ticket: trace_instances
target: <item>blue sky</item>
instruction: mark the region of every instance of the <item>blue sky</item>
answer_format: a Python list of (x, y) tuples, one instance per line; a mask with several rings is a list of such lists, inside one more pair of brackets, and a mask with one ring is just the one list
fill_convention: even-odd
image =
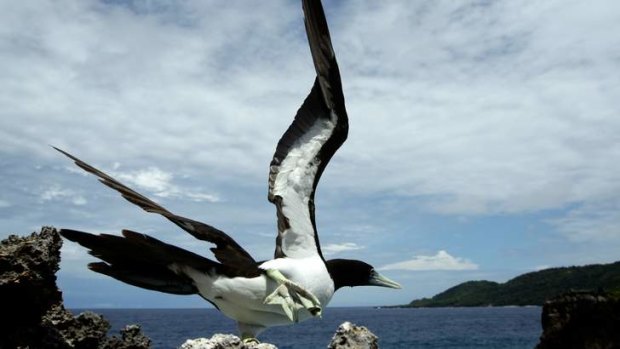
[[(479, 278), (502, 282), (519, 274), (547, 267), (611, 262), (620, 259), (620, 16), (620, 3), (609, 1), (400, 1), (324, 2), (341, 71), (350, 121), (350, 136), (324, 173), (316, 197), (319, 234), (327, 258), (362, 258), (405, 286), (402, 290), (361, 288), (338, 291), (333, 306), (398, 304), (433, 295), (460, 282)], [(161, 218), (139, 210), (74, 166), (48, 145), (59, 146), (109, 173), (179, 214), (204, 221), (229, 233), (259, 260), (272, 256), (275, 238), (275, 208), (266, 201), (268, 165), (279, 138), (310, 89), (314, 76), (298, 1), (187, 1), (180, 2), (6, 1), (0, 3), (0, 127), (0, 237), (34, 231), (45, 225), (116, 234), (126, 227), (207, 255), (209, 246), (195, 240)], [(86, 270), (86, 264), (93, 260), (77, 244), (64, 244), (59, 283), (69, 307), (207, 307), (200, 298), (165, 295), (132, 287)]]

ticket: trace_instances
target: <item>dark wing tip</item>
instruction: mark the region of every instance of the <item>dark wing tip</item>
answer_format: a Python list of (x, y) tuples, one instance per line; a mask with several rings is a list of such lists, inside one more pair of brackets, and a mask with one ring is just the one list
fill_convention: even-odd
[[(338, 67), (324, 10), (320, 0), (304, 0), (302, 5), (304, 13), (304, 21), (312, 57), (323, 97), (325, 103), (329, 109), (344, 109), (344, 100)], [(339, 110), (340, 114), (344, 113)]]
[(59, 232), (60, 235), (69, 240), (74, 242), (78, 242), (89, 236), (92, 236), (92, 234), (70, 229), (61, 229)]
[(94, 263), (90, 263), (86, 266), (91, 270), (102, 274), (108, 275), (111, 268), (107, 263), (101, 262), (92, 262)]
[(55, 146), (51, 145), (52, 148), (66, 156), (76, 162), (79, 162), (80, 160), (72, 155), (61, 149)]
[(127, 229), (123, 229), (121, 232), (124, 237), (129, 239), (134, 238), (142, 238), (146, 235)]
[(304, 0), (302, 5), (304, 13), (304, 21), (309, 42), (313, 58), (315, 62), (315, 67), (319, 76), (323, 76), (327, 74), (329, 61), (335, 59), (335, 54), (332, 45), (328, 26), (324, 10), (320, 0)]

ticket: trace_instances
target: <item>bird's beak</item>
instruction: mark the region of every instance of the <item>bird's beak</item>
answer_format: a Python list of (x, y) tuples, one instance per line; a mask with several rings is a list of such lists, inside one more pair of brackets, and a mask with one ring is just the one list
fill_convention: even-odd
[(396, 282), (391, 280), (377, 272), (373, 270), (370, 276), (369, 283), (370, 285), (386, 287), (398, 289), (402, 288), (400, 284)]

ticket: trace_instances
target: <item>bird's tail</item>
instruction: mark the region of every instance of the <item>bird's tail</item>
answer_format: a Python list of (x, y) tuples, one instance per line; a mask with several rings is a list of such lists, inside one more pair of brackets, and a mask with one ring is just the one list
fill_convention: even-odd
[(103, 234), (98, 235), (67, 229), (62, 229), (59, 234), (89, 249), (90, 254), (102, 260), (103, 262), (90, 263), (88, 267), (93, 271), (110, 276), (125, 283), (147, 289), (168, 293), (186, 295), (199, 293), (191, 278), (181, 273), (173, 272), (174, 266), (187, 266), (210, 274), (219, 264), (206, 258), (191, 252), (168, 244), (146, 235), (123, 229), (122, 236)]

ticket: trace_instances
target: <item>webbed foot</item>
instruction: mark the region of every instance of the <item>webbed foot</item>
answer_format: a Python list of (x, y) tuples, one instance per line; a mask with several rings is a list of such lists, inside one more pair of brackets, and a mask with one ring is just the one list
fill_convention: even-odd
[(260, 344), (260, 342), (257, 338), (251, 337), (246, 337), (242, 339), (242, 341), (244, 345), (255, 344)]
[(279, 284), (276, 290), (266, 297), (264, 301), (265, 304), (280, 304), (290, 320), (294, 322), (298, 322), (298, 313), (300, 309), (305, 308), (314, 316), (322, 317), (322, 308), (319, 300), (313, 294), (296, 283), (288, 279), (279, 271), (275, 269), (269, 269), (265, 271), (268, 276)]

